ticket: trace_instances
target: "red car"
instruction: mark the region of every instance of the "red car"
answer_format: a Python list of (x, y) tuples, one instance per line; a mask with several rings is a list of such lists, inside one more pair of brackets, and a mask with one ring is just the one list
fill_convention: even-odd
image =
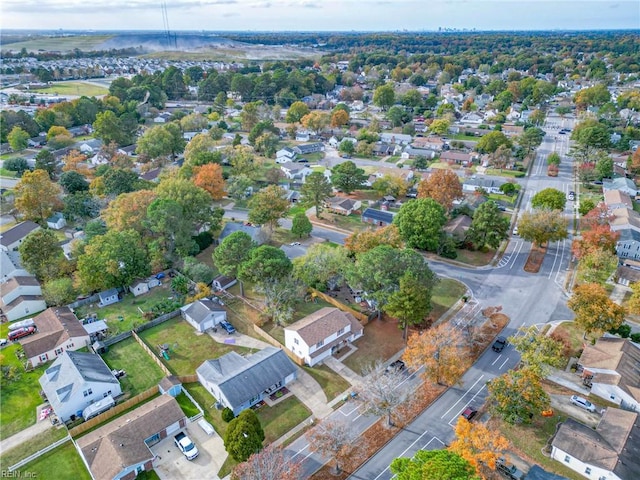
[(28, 326), (30, 327), (23, 327), (16, 330), (10, 331), (8, 335), (9, 340), (14, 341), (15, 341), (23, 337), (28, 336), (34, 333), (36, 333), (36, 328), (32, 326)]

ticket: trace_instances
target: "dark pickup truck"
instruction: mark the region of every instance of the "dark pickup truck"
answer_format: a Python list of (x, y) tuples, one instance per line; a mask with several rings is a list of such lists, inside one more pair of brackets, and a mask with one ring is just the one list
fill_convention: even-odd
[(522, 480), (525, 478), (525, 474), (514, 465), (507, 463), (505, 459), (501, 457), (497, 459), (496, 466), (497, 470), (504, 476), (512, 480)]

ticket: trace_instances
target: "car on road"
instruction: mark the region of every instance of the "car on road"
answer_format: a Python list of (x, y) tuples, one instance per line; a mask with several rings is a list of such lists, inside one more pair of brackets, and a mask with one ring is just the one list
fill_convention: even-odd
[(504, 348), (506, 346), (507, 342), (506, 338), (503, 336), (499, 336), (495, 341), (492, 346), (492, 350), (496, 352), (501, 352)]
[(219, 325), (229, 334), (232, 334), (236, 332), (236, 330), (234, 326), (230, 323), (226, 321), (222, 320)]
[(582, 397), (576, 395), (572, 395), (570, 399), (571, 403), (586, 410), (590, 412), (596, 412), (596, 408), (595, 405), (590, 402)]
[(513, 235), (516, 235), (517, 237), (518, 233), (518, 226), (516, 225), (513, 230)]
[(575, 193), (574, 191), (570, 191), (568, 194), (568, 199), (571, 201), (575, 200)]
[(400, 372), (405, 371), (406, 367), (405, 363), (401, 360), (397, 360), (393, 362), (385, 369), (386, 374), (387, 373), (396, 372)]
[(461, 414), (462, 417), (469, 421), (470, 421), (478, 414), (477, 410), (471, 407), (466, 407)]

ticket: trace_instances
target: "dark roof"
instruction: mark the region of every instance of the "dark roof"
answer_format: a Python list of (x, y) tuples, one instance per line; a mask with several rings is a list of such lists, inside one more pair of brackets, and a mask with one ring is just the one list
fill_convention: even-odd
[(250, 236), (256, 243), (260, 244), (264, 243), (264, 238), (260, 227), (253, 226), (235, 222), (229, 222), (225, 224), (225, 226), (220, 234), (219, 239), (221, 241), (232, 233), (238, 231), (242, 231)]
[(362, 218), (370, 219), (390, 224), (392, 223), (394, 218), (395, 214), (391, 212), (370, 208), (366, 208), (362, 214)]
[(633, 241), (640, 242), (640, 233), (634, 229), (628, 228), (618, 230), (619, 238), (617, 243)]
[(7, 230), (0, 235), (0, 245), (7, 247), (12, 244), (21, 239), (27, 236), (31, 232), (40, 228), (40, 226), (34, 222), (30, 221), (24, 221)]
[(297, 145), (295, 148), (294, 146), (294, 151), (299, 152), (297, 153), (303, 154), (311, 152), (314, 152), (323, 148), (323, 144), (319, 142), (315, 143)]
[(88, 353), (71, 351), (67, 351), (66, 353), (79, 374), (85, 381), (97, 382), (120, 383), (115, 378), (109, 368), (100, 356), (92, 353)]
[(88, 465), (93, 477), (97, 480), (105, 480), (114, 478), (127, 467), (153, 459), (154, 454), (147, 446), (144, 441), (164, 430), (169, 426), (185, 418), (184, 413), (174, 398), (168, 395), (161, 395), (130, 412), (116, 419), (78, 439), (77, 444)]
[(568, 480), (567, 478), (553, 473), (548, 472), (541, 467), (537, 465), (533, 465), (527, 473), (526, 478), (528, 480)]
[(233, 406), (239, 406), (249, 401), (257, 395), (292, 374), (296, 372), (296, 367), (283, 350), (270, 346), (247, 357), (243, 357), (235, 352), (230, 352), (217, 359), (205, 361), (197, 370), (198, 374), (208, 381), (217, 385), (228, 401)]

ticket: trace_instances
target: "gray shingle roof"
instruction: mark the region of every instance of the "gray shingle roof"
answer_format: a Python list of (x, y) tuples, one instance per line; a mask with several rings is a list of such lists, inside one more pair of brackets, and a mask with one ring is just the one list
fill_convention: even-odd
[(371, 219), (377, 221), (384, 222), (389, 224), (393, 222), (395, 214), (391, 212), (369, 208), (367, 208), (362, 214), (362, 219)]
[(283, 350), (271, 346), (244, 358), (235, 352), (230, 352), (217, 359), (206, 361), (195, 371), (209, 382), (217, 384), (231, 405), (238, 406), (246, 402), (273, 385), (281, 381), (286, 377), (296, 372), (296, 367)]
[(222, 306), (208, 299), (199, 299), (188, 306), (182, 311), (192, 319), (199, 324), (206, 320), (210, 313), (217, 311), (221, 311), (224, 312), (225, 310)]
[(40, 228), (40, 226), (34, 222), (30, 221), (24, 221), (11, 228), (0, 234), (0, 245), (7, 247), (17, 241), (27, 236), (31, 232)]
[(245, 225), (241, 223), (233, 222), (229, 222), (225, 224), (225, 225), (219, 237), (220, 242), (228, 236), (233, 233), (237, 231), (242, 231), (250, 236), (256, 243), (260, 244), (264, 243), (264, 237), (261, 228), (249, 225)]

